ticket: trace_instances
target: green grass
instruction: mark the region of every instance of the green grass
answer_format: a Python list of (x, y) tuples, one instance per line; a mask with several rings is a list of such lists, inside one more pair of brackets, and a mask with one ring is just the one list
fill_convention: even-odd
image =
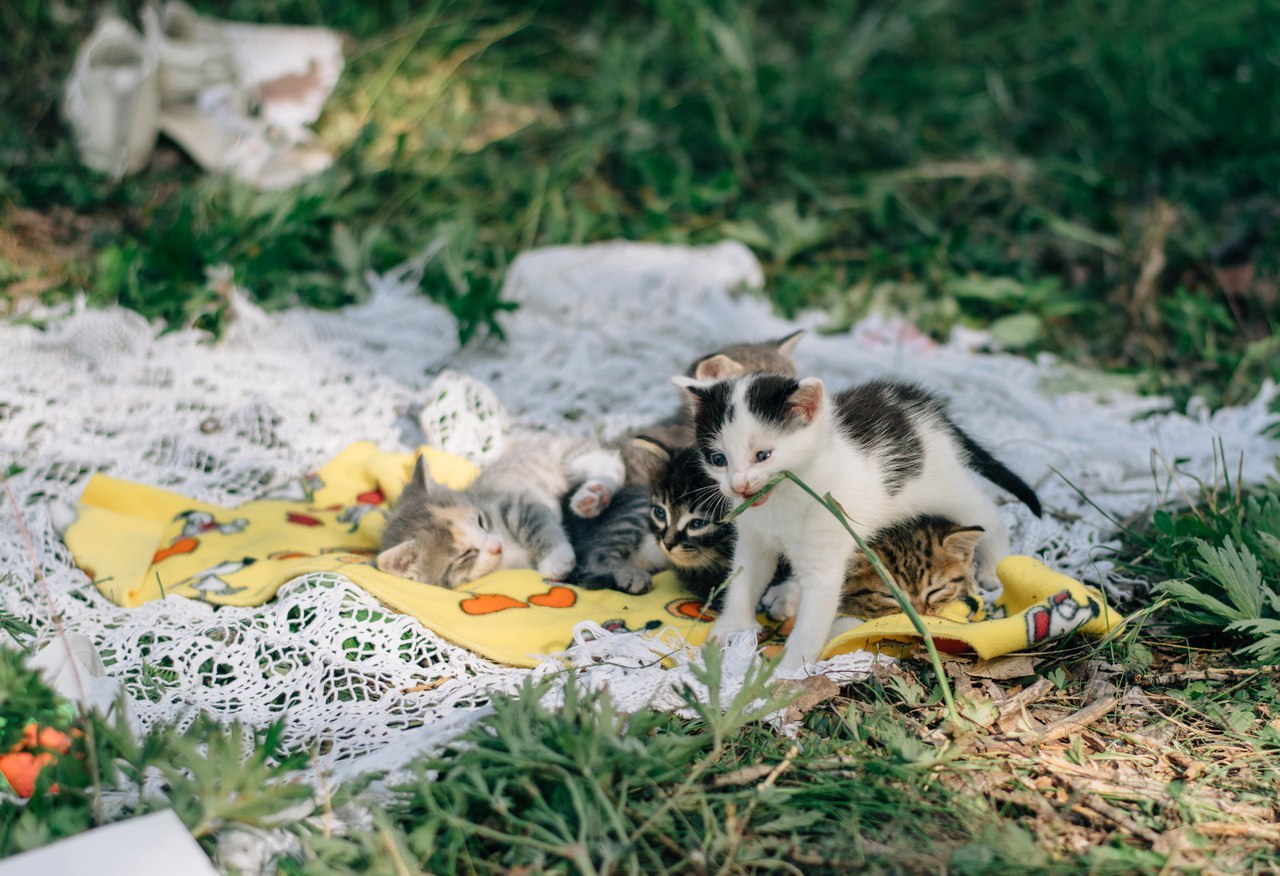
[[(211, 0), (196, 5), (212, 15), (340, 26), (354, 38), (347, 70), (318, 128), (339, 157), (334, 170), (290, 195), (257, 195), (168, 160), (117, 186), (80, 169), (55, 114), (57, 92), (90, 21), (79, 5), (7, 0), (0, 11), (10, 50), (0, 57), (0, 279), (10, 298), (63, 296), (83, 287), (98, 304), (118, 301), (174, 326), (225, 327), (229, 301), (205, 278), (224, 263), (265, 307), (336, 306), (364, 297), (363, 270), (388, 268), (442, 239), (422, 289), (457, 314), (463, 338), (499, 329), (501, 278), (513, 258), (528, 247), (623, 237), (682, 243), (738, 238), (766, 265), (769, 296), (783, 314), (822, 306), (835, 332), (876, 306), (896, 309), (937, 335), (958, 323), (987, 326), (1006, 347), (1129, 371), (1142, 387), (1216, 405), (1248, 399), (1266, 377), (1280, 378), (1275, 319), (1280, 118), (1273, 97), (1280, 85), (1280, 7), (1255, 0), (878, 4), (822, 1), (795, 8), (730, 0), (518, 4), (452, 0), (353, 4), (331, 0)], [(81, 733), (29, 804), (0, 807), (0, 857), (115, 819), (171, 805), (208, 850), (230, 829), (281, 824), (303, 843), (280, 867), (285, 873), (526, 872), (1151, 872), (1212, 866), (1231, 873), (1275, 869), (1276, 678), (1241, 668), (1278, 659), (1277, 485), (1246, 489), (1224, 478), (1129, 535), (1128, 562), (1162, 585), (1160, 605), (1115, 642), (1046, 654), (1036, 671), (1053, 689), (1028, 712), (1045, 722), (1079, 709), (1098, 660), (1122, 666), (1117, 693), (1139, 686), (1148, 698), (1053, 746), (1028, 742), (1015, 722), (989, 722), (997, 701), (985, 687), (956, 693), (971, 732), (945, 722), (939, 682), (921, 662), (848, 688), (805, 715), (795, 741), (753, 721), (751, 699), (694, 709), (695, 717), (619, 712), (604, 698), (583, 695), (556, 711), (538, 706), (535, 690), (495, 700), (493, 713), (379, 804), (353, 784), (319, 806), (367, 808), (374, 827), (340, 834), (298, 816), (306, 753), (280, 750), (278, 728), (227, 730), (202, 721), (185, 734), (159, 728), (138, 742), (111, 722), (75, 714), (22, 669), (12, 651), (0, 653), (0, 751), (13, 745), (30, 719)], [(148, 769), (164, 777), (164, 797), (138, 795), (135, 780)], [(0, 641), (30, 638), (24, 625), (0, 616)], [(1035, 682), (1028, 677), (999, 683), (1001, 698)], [(129, 792), (118, 811), (101, 807), (114, 789)]]
[[(442, 235), (450, 242), (423, 287), (458, 313), (464, 336), (497, 329), (500, 279), (514, 255), (532, 246), (624, 237), (682, 243), (737, 237), (753, 247), (769, 270), (770, 295), (782, 312), (825, 306), (836, 329), (875, 306), (892, 306), (939, 334), (958, 322), (990, 326), (1008, 346), (1139, 372), (1147, 388), (1220, 402), (1246, 399), (1279, 362), (1273, 325), (1280, 120), (1270, 99), (1279, 84), (1280, 9), (1255, 0), (1082, 3), (1019, 2), (815, 3), (798, 10), (739, 0), (596, 4), (585, 15), (577, 4), (451, 1), (353, 6), (333, 0), (211, 0), (196, 5), (212, 14), (269, 21), (325, 22), (348, 31), (354, 39), (348, 69), (318, 128), (341, 158), (335, 172), (305, 189), (295, 202), (256, 198), (199, 179), (189, 165), (149, 170), (117, 189), (77, 168), (52, 106), (87, 17), (31, 0), (11, 0), (0, 11), (17, 50), (0, 63), (0, 160), (9, 234), (24, 242), (31, 208), (52, 217), (51, 243), (74, 242), (70, 259), (6, 255), (0, 273), (44, 292), (87, 284), (99, 301), (119, 300), (170, 323), (222, 328), (227, 304), (205, 288), (204, 269), (223, 262), (269, 307), (358, 301), (363, 267), (389, 267)], [(1254, 280), (1221, 280), (1219, 267), (1248, 264)]]

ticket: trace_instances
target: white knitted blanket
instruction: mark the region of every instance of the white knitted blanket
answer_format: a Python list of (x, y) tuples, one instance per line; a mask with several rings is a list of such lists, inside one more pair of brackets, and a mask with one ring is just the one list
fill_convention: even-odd
[[(32, 313), (0, 323), (0, 460), (15, 469), (0, 517), (0, 609), (32, 623), (47, 642), (60, 624), (91, 639), (143, 723), (188, 721), (198, 711), (259, 725), (284, 716), (290, 743), (313, 751), (336, 778), (373, 769), (393, 769), (417, 752), (444, 744), (476, 718), (494, 691), (514, 691), (529, 673), (556, 672), (563, 664), (549, 660), (541, 670), (518, 670), (491, 664), (383, 608), (353, 584), (328, 573), (300, 577), (261, 608), (219, 608), (175, 596), (135, 609), (120, 608), (99, 596), (62, 546), (53, 525), (58, 501), (74, 501), (92, 472), (103, 471), (228, 506), (259, 497), (317, 467), (353, 441), (372, 440), (384, 449), (408, 449), (424, 439), (416, 417), (436, 372), (448, 366), (488, 383), (514, 419), (611, 434), (669, 413), (679, 399), (668, 379), (698, 355), (729, 342), (777, 337), (796, 327), (772, 314), (762, 294), (760, 266), (745, 248), (732, 243), (694, 249), (619, 243), (528, 252), (509, 271), (505, 295), (522, 306), (504, 320), (508, 337), (458, 348), (452, 317), (417, 292), (419, 277), (412, 268), (374, 279), (371, 301), (330, 314), (298, 309), (267, 315), (236, 298), (238, 318), (219, 343), (196, 331), (163, 332), (121, 309)], [(1048, 511), (1040, 521), (1016, 503), (1002, 506), (1016, 551), (1040, 555), (1052, 568), (1105, 585), (1116, 598), (1142, 597), (1140, 585), (1114, 575), (1107, 559), (1117, 528), (1070, 487), (1069, 480), (1112, 518), (1130, 518), (1180, 494), (1169, 465), (1208, 481), (1215, 477), (1215, 441), (1252, 482), (1273, 471), (1278, 443), (1263, 436), (1272, 387), (1246, 407), (1177, 415), (1158, 399), (1088, 389), (1099, 382), (1055, 361), (974, 352), (972, 333), (939, 346), (901, 322), (875, 317), (840, 335), (807, 337), (798, 348), (799, 368), (836, 386), (886, 372), (916, 378), (950, 396), (956, 420), (1037, 488)], [(623, 707), (677, 708), (688, 668), (662, 669), (653, 657), (681, 643), (650, 644), (635, 635), (596, 632), (569, 656), (591, 685), (606, 685)], [(474, 437), (463, 427), (446, 436), (452, 450), (478, 455)], [(751, 658), (749, 648), (738, 648), (726, 674), (733, 685)], [(842, 657), (837, 669), (865, 671), (869, 657)]]

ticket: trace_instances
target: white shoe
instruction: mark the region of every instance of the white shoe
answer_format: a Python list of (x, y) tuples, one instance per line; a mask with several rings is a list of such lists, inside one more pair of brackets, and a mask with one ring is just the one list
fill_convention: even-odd
[(78, 51), (72, 73), (64, 90), (62, 108), (64, 117), (72, 129), (81, 160), (86, 166), (119, 179), (146, 166), (153, 152), (159, 128), (158, 62), (155, 53), (134, 28), (119, 18), (109, 17), (101, 20)]

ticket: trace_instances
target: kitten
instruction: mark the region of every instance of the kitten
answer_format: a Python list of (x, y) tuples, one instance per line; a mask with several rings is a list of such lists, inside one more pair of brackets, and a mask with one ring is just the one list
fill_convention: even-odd
[[(696, 441), (706, 470), (733, 506), (757, 494), (773, 475), (789, 469), (821, 496), (829, 492), (844, 508), (851, 524), (865, 540), (887, 527), (924, 513), (977, 523), (985, 532), (976, 549), (978, 581), (995, 585), (995, 562), (1008, 553), (1007, 536), (993, 501), (984, 494), (975, 479), (980, 474), (1017, 496), (1039, 515), (1041, 506), (1033, 490), (951, 421), (942, 402), (917, 385), (883, 380), (869, 382), (828, 397), (820, 378), (799, 380), (772, 374), (751, 374), (718, 381), (672, 378), (685, 391), (694, 414)], [(739, 518), (733, 563), (741, 569), (728, 587), (724, 608), (711, 633), (718, 639), (758, 626), (754, 613), (782, 555), (792, 564), (797, 592), (796, 621), (778, 669), (791, 673), (817, 657), (839, 608), (845, 575), (857, 547), (838, 520), (796, 485), (784, 480)]]
[[(783, 337), (770, 341), (733, 344), (703, 356), (691, 363), (686, 372), (688, 377), (699, 380), (713, 380), (749, 373), (776, 373), (791, 377), (797, 376), (794, 353), (799, 341), (806, 335), (806, 330), (798, 330)], [(686, 405), (661, 421), (630, 432), (628, 438), (649, 437), (674, 450), (694, 444), (692, 417)], [(634, 446), (624, 440), (623, 453), (627, 469), (627, 484), (650, 485), (663, 461), (653, 456), (647, 448)]]
[(576, 555), (562, 524), (562, 497), (570, 493), (570, 485), (579, 484), (567, 501), (570, 512), (579, 517), (597, 517), (609, 504), (625, 475), (619, 451), (603, 448), (592, 441), (548, 433), (517, 433), (509, 440), (508, 447), (465, 491), (455, 491), (428, 481), (424, 460), (419, 458), (413, 476), (387, 522), (376, 564), (380, 570), (422, 582), (454, 588), (499, 569), (534, 568), (550, 579), (562, 579), (575, 567)]
[[(879, 557), (892, 577), (917, 612), (924, 616), (960, 599), (977, 599), (978, 587), (974, 574), (975, 549), (983, 533), (982, 527), (962, 527), (947, 519), (932, 515), (923, 515), (881, 530), (867, 545)], [(840, 613), (861, 621), (898, 613), (903, 610), (865, 555), (856, 550), (846, 569), (839, 605)], [(766, 591), (761, 603), (774, 620), (795, 616), (799, 589), (789, 581)]]
[[(589, 588), (609, 587), (630, 593), (642, 593), (650, 590), (652, 573), (666, 567), (668, 559), (648, 531), (650, 511), (649, 492), (664, 458), (653, 454), (652, 448), (634, 436), (621, 443), (627, 474), (626, 485), (607, 511), (597, 519), (576, 521), (570, 514), (565, 516), (570, 539), (580, 560), (568, 579)], [(795, 376), (793, 350), (805, 333), (801, 330), (772, 341), (734, 344), (700, 358), (689, 366), (688, 375), (705, 379), (741, 374), (750, 371), (767, 371)], [(658, 445), (688, 446), (694, 439), (689, 413), (683, 407), (679, 412), (645, 429), (656, 433)]]
[[(673, 453), (657, 445), (655, 452), (666, 453), (667, 461), (654, 483), (649, 522), (657, 541), (684, 586), (704, 601), (729, 577), (736, 534), (733, 524), (720, 521), (733, 507), (702, 467), (700, 450), (688, 447)], [(983, 530), (979, 527), (961, 527), (939, 516), (921, 516), (878, 532), (869, 545), (880, 557), (919, 613), (928, 613), (978, 590), (973, 574), (974, 551)], [(862, 553), (857, 551), (847, 567), (839, 611), (865, 620), (901, 611), (896, 601)], [(761, 600), (764, 607), (777, 621), (795, 615), (798, 590), (790, 581), (790, 568), (785, 558), (780, 561), (772, 582)]]
[(696, 448), (684, 448), (674, 451), (651, 439), (647, 439), (650, 452), (667, 460), (654, 479), (648, 516), (649, 527), (663, 554), (673, 567), (682, 584), (692, 593), (704, 601), (726, 580), (736, 536), (733, 523), (721, 522), (733, 506), (702, 467), (701, 454)]
[(610, 588), (633, 594), (645, 593), (652, 588), (652, 574), (666, 567), (666, 562), (648, 528), (650, 501), (648, 490), (641, 486), (628, 486), (622, 488), (598, 517), (587, 519), (568, 513), (566, 499), (565, 528), (577, 556), (577, 563), (566, 580), (589, 589)]

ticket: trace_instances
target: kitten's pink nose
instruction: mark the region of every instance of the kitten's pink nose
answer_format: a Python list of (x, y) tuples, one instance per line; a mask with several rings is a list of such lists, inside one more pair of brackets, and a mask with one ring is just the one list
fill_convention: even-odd
[(734, 472), (731, 477), (730, 486), (735, 493), (744, 497), (744, 498), (750, 494), (748, 478), (745, 473), (739, 472)]
[(486, 553), (496, 556), (502, 555), (503, 547), (501, 541), (493, 541), (488, 544), (485, 549)]

